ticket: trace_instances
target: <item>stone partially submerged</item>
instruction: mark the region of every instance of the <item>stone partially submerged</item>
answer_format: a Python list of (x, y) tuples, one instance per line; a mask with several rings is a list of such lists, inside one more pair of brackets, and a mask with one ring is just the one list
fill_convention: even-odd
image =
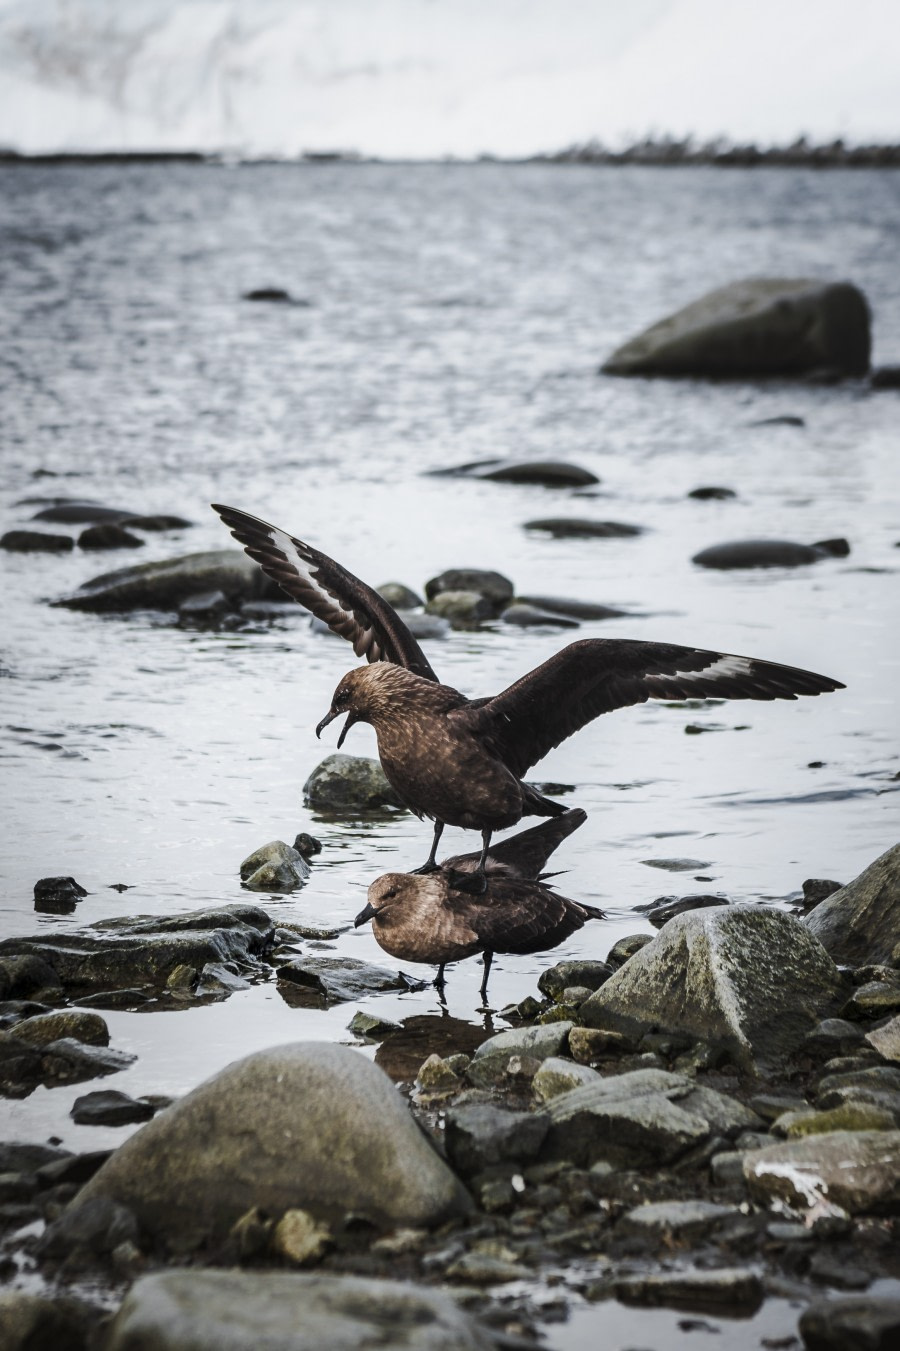
[(334, 1275), (176, 1269), (143, 1277), (129, 1292), (112, 1324), (105, 1351), (246, 1351), (250, 1347), (265, 1347), (265, 1351), (368, 1351), (390, 1347), (394, 1351), (493, 1351), (497, 1344), (449, 1295), (417, 1284)]
[(237, 1220), (255, 1206), (275, 1218), (297, 1207), (332, 1224), (353, 1215), (383, 1227), (432, 1225), (469, 1210), (469, 1196), (419, 1129), (389, 1078), (361, 1054), (339, 1045), (300, 1042), (258, 1052), (227, 1067), (149, 1123), (122, 1145), (74, 1200), (74, 1207), (104, 1196), (130, 1208), (145, 1231), (158, 1242), (185, 1248), (224, 1238)]
[(581, 1019), (589, 1026), (638, 1038), (654, 1031), (682, 1034), (724, 1049), (741, 1069), (751, 1073), (756, 1066), (776, 1065), (795, 1049), (816, 1022), (828, 1015), (845, 996), (837, 968), (803, 923), (783, 911), (754, 905), (692, 911), (672, 918), (653, 941), (642, 948), (579, 1008)]
[(900, 966), (900, 844), (896, 844), (877, 859), (854, 880), (819, 903), (805, 921), (808, 929), (836, 961), (855, 966), (873, 964)]
[(749, 376), (800, 376), (814, 372), (846, 376), (863, 376), (869, 368), (871, 344), (869, 307), (863, 293), (849, 282), (827, 283), (810, 279), (747, 278), (716, 289), (660, 321), (617, 349), (602, 366), (603, 373), (618, 375), (706, 376), (723, 378)]
[(100, 612), (129, 612), (137, 610), (175, 610), (191, 597), (207, 593), (221, 592), (236, 609), (241, 601), (282, 594), (248, 556), (234, 548), (191, 554), (170, 560), (145, 563), (103, 574), (85, 583), (72, 594), (52, 603), (70, 609)]

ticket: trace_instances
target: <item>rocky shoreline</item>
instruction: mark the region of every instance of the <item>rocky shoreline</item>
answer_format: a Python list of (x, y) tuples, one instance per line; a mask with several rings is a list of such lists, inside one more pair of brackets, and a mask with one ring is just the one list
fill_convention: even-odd
[[(555, 1344), (554, 1326), (592, 1306), (671, 1309), (681, 1330), (711, 1331), (783, 1300), (795, 1324), (777, 1345), (854, 1350), (893, 1346), (900, 1321), (900, 846), (893, 847), (849, 885), (807, 883), (804, 916), (750, 903), (672, 910), (657, 933), (620, 940), (602, 961), (563, 961), (545, 971), (535, 992), (502, 1012), (507, 1029), (490, 1035), (447, 1017), (435, 1054), (414, 1017), (400, 1025), (357, 1010), (349, 1029), (375, 1049), (375, 1063), (349, 1046), (303, 1041), (246, 1056), (173, 1103), (94, 1089), (74, 1104), (82, 1122), (145, 1121), (119, 1149), (73, 1153), (37, 1140), (0, 1143), (0, 1267), (12, 1290), (0, 1298), (2, 1351), (47, 1348), (247, 1346), (265, 1325), (273, 1347), (382, 1345), (386, 1326), (395, 1346), (452, 1348)], [(304, 951), (302, 926), (279, 926), (260, 906), (226, 905), (167, 919), (129, 919), (0, 943), (0, 1067), (6, 1096), (113, 1074), (130, 1058), (110, 1045), (102, 1008), (162, 1010), (229, 998), (265, 980), (307, 1001), (347, 1002), (411, 978), (352, 959)]]

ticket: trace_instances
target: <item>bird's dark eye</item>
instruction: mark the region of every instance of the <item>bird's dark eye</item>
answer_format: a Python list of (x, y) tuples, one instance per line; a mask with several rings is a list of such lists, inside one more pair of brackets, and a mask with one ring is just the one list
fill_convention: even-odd
[(395, 898), (397, 893), (395, 888), (389, 888), (384, 894), (384, 899), (390, 899)]
[(347, 704), (349, 697), (347, 690), (340, 690), (336, 693), (334, 701), (337, 706), (342, 706)]

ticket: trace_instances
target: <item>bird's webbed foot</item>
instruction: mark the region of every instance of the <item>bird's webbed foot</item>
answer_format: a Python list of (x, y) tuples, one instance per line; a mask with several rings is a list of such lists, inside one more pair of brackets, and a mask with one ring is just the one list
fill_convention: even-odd
[(440, 866), (433, 860), (428, 860), (422, 866), (410, 870), (410, 875), (428, 875), (440, 871)]
[(487, 890), (487, 880), (484, 873), (479, 871), (473, 872), (465, 872), (454, 870), (450, 870), (447, 875), (448, 886), (454, 890), (474, 895), (484, 895)]

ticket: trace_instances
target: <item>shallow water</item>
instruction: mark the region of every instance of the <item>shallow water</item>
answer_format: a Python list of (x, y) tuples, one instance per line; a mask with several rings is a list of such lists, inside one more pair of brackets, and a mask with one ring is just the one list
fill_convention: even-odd
[[(632, 908), (665, 893), (719, 890), (738, 900), (784, 898), (810, 876), (850, 879), (897, 838), (899, 761), (896, 741), (899, 393), (844, 387), (627, 381), (598, 376), (597, 365), (617, 342), (707, 288), (749, 273), (849, 276), (874, 304), (875, 361), (900, 359), (900, 174), (620, 170), (563, 166), (0, 167), (0, 250), (6, 335), (0, 359), (0, 531), (26, 523), (25, 495), (74, 495), (192, 518), (195, 529), (148, 539), (135, 555), (3, 556), (4, 592), (2, 931), (8, 934), (132, 913), (169, 913), (242, 898), (237, 865), (261, 842), (308, 828), (324, 842), (309, 885), (290, 898), (259, 898), (275, 916), (350, 926), (375, 875), (423, 861), (430, 828), (404, 814), (363, 824), (320, 821), (302, 806), (302, 783), (327, 750), (312, 731), (353, 653), (338, 640), (311, 633), (305, 616), (235, 634), (185, 632), (153, 616), (97, 617), (44, 604), (104, 570), (229, 542), (208, 501), (230, 502), (287, 526), (376, 584), (393, 577), (417, 587), (449, 565), (497, 566), (521, 592), (580, 596), (629, 609), (630, 618), (583, 626), (577, 636), (629, 636), (707, 645), (818, 669), (847, 682), (846, 692), (794, 703), (624, 709), (584, 730), (545, 759), (533, 777), (572, 785), (589, 821), (557, 854), (564, 890), (610, 913), (546, 956), (497, 958), (490, 986), (494, 1009), (533, 991), (539, 970), (564, 956), (603, 956), (618, 937), (648, 927)], [(216, 1006), (183, 1014), (110, 1014), (114, 1046), (140, 1052), (135, 1066), (109, 1083), (132, 1093), (180, 1093), (238, 1054), (292, 1038), (345, 1037), (353, 1005), (322, 1012), (290, 1008), (266, 985)], [(426, 645), (440, 678), (475, 695), (498, 690), (576, 635), (499, 627)], [(594, 500), (543, 489), (422, 477), (423, 470), (492, 455), (559, 457), (581, 463), (603, 479)], [(693, 567), (690, 556), (705, 544), (760, 535), (812, 541), (838, 534), (851, 540), (852, 555), (800, 569), (718, 574)], [(21, 1138), (52, 1132), (83, 1148), (127, 1135), (74, 1127), (66, 1115), (84, 1086), (47, 1091), (1, 1108)], [(523, 531), (524, 520), (558, 513), (634, 522), (648, 528), (639, 538), (549, 541)], [(91, 893), (72, 917), (34, 915), (33, 881), (57, 873), (74, 875)], [(450, 973), (448, 1013), (478, 1023), (480, 967), (472, 961)], [(390, 1017), (441, 1011), (432, 990), (367, 1002)], [(334, 950), (393, 964), (365, 930), (346, 929)], [(247, 304), (240, 293), (260, 285), (284, 286), (309, 307)], [(694, 502), (686, 492), (709, 482), (737, 489), (735, 501)], [(697, 874), (657, 872), (646, 861), (677, 856), (704, 862)], [(344, 749), (374, 754), (372, 733), (356, 727)], [(805, 427), (750, 425), (787, 412), (804, 417)], [(476, 838), (448, 830), (446, 853), (475, 847)], [(717, 726), (709, 735), (685, 735), (686, 724)]]

